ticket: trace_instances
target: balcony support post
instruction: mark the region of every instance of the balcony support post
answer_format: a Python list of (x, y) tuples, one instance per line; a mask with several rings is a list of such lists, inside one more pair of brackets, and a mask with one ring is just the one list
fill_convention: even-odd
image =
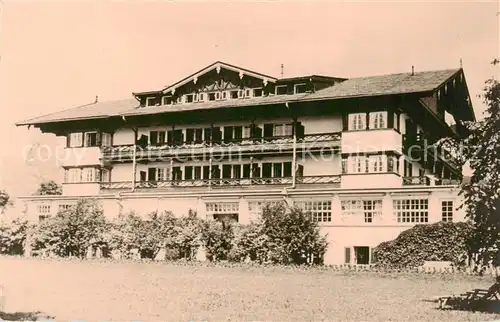
[(138, 129), (136, 128), (132, 128), (132, 129), (134, 133), (134, 143), (133, 147), (132, 164), (132, 184), (131, 191), (134, 192), (135, 190), (136, 175), (137, 167), (136, 157), (137, 155), (137, 145), (138, 133)]
[(297, 161), (296, 163), (297, 155), (296, 157), (297, 149), (297, 136), (296, 125), (297, 121), (295, 117), (294, 118), (292, 132), (293, 130), (293, 138), (292, 157), (292, 184), (291, 188), (294, 189), (296, 185), (296, 175)]
[(212, 178), (212, 158), (210, 155), (209, 160), (209, 177), (208, 184), (209, 188), (211, 188)]

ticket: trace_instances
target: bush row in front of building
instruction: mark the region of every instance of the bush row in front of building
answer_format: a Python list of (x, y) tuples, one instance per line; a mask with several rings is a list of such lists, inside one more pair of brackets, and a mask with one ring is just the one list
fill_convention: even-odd
[(36, 224), (32, 224), (19, 220), (1, 230), (2, 246), (0, 253), (14, 255), (24, 253), (31, 256), (45, 256), (86, 258), (95, 256), (102, 257), (174, 260), (198, 260), (286, 264), (320, 264), (327, 247), (326, 237), (320, 235), (318, 223), (307, 213), (298, 208), (288, 207), (284, 204), (270, 205), (264, 208), (262, 218), (258, 221), (245, 226), (230, 220), (209, 220), (201, 219), (192, 211), (183, 216), (175, 216), (171, 212), (151, 213), (144, 217), (134, 212), (123, 214), (112, 220), (108, 220), (99, 204), (91, 200), (81, 200), (75, 205)]

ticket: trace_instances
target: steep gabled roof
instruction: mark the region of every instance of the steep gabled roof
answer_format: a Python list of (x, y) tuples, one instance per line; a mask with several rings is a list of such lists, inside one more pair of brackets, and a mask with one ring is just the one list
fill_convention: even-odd
[(132, 99), (99, 102), (80, 106), (65, 110), (48, 114), (24, 121), (16, 123), (16, 126), (31, 125), (76, 120), (91, 119), (104, 118), (119, 115), (125, 111), (132, 109), (139, 106), (138, 100)]
[[(195, 110), (264, 105), (298, 102), (339, 99), (354, 97), (367, 97), (371, 96), (426, 92), (435, 90), (441, 86), (448, 80), (463, 69), (449, 69), (447, 70), (417, 72), (412, 75), (408, 73), (404, 73), (376, 76), (353, 78), (323, 89), (316, 92), (292, 95), (282, 95), (244, 99), (220, 101), (212, 101), (193, 103), (186, 103), (162, 106), (138, 108), (139, 104), (136, 99), (102, 102), (87, 105), (42, 116), (15, 124), (19, 125), (32, 125), (73, 120), (78, 120), (116, 116), (144, 115)], [(223, 64), (232, 68), (237, 68), (220, 62), (216, 62), (205, 69), (215, 68), (216, 64)], [(194, 78), (194, 74), (184, 79)]]
[[(278, 79), (272, 76), (271, 76), (256, 72), (243, 68), (233, 65), (219, 61), (217, 61), (198, 71), (171, 85), (166, 86), (161, 92), (165, 93), (186, 84), (204, 74), (215, 69), (219, 69), (222, 68), (240, 73), (265, 80), (274, 82)], [(143, 92), (139, 93), (134, 93), (134, 95), (138, 95), (147, 94), (147, 92)]]
[(336, 85), (320, 90), (308, 96), (308, 100), (340, 98), (371, 96), (411, 93), (431, 91), (437, 88), (462, 69), (448, 69), (449, 70), (415, 72), (413, 75), (410, 73), (403, 73), (364, 77), (355, 78), (349, 79)]

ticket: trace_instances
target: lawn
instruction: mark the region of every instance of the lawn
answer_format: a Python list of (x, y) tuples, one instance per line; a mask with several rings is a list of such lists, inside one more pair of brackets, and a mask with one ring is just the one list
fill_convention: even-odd
[(490, 321), (500, 317), (498, 314), (457, 311), (441, 311), (436, 309), (437, 303), (422, 301), (432, 297), (491, 285), (493, 278), (425, 275), (384, 275), (372, 273), (342, 273), (319, 269), (295, 270), (280, 268), (239, 267), (235, 268), (182, 266), (164, 263), (125, 263), (90, 261), (70, 261), (23, 259), (0, 257), (0, 282), (3, 286), (5, 300), (3, 311), (10, 313), (41, 311), (62, 321), (77, 320), (95, 321), (100, 320), (129, 321), (133, 320), (150, 321), (170, 320), (181, 321), (200, 320), (219, 321), (225, 320), (242, 321), (254, 320), (291, 321), (317, 320), (340, 321)]

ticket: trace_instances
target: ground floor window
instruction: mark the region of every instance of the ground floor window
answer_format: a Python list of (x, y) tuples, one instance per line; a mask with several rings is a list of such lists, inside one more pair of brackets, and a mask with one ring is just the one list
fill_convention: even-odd
[(332, 222), (332, 205), (331, 200), (323, 200), (319, 201), (299, 201), (294, 203), (305, 211), (310, 213), (313, 219), (319, 222)]
[(355, 218), (363, 217), (364, 223), (372, 223), (375, 218), (382, 215), (382, 199), (355, 199), (351, 200), (341, 200), (341, 213), (343, 217), (357, 217)]
[(453, 213), (454, 209), (453, 204), (453, 200), (445, 200), (441, 202), (441, 207), (442, 221), (445, 222), (453, 222)]
[(72, 204), (60, 204), (58, 208), (58, 211), (61, 212), (68, 210), (70, 207), (71, 209)]
[(397, 218), (397, 223), (424, 223), (428, 222), (428, 199), (402, 199), (400, 200), (393, 200), (393, 209), (395, 214)]
[(47, 204), (40, 204), (38, 205), (37, 206), (37, 212), (39, 220), (40, 221), (41, 221), (49, 217), (50, 215), (51, 210), (51, 206)]

